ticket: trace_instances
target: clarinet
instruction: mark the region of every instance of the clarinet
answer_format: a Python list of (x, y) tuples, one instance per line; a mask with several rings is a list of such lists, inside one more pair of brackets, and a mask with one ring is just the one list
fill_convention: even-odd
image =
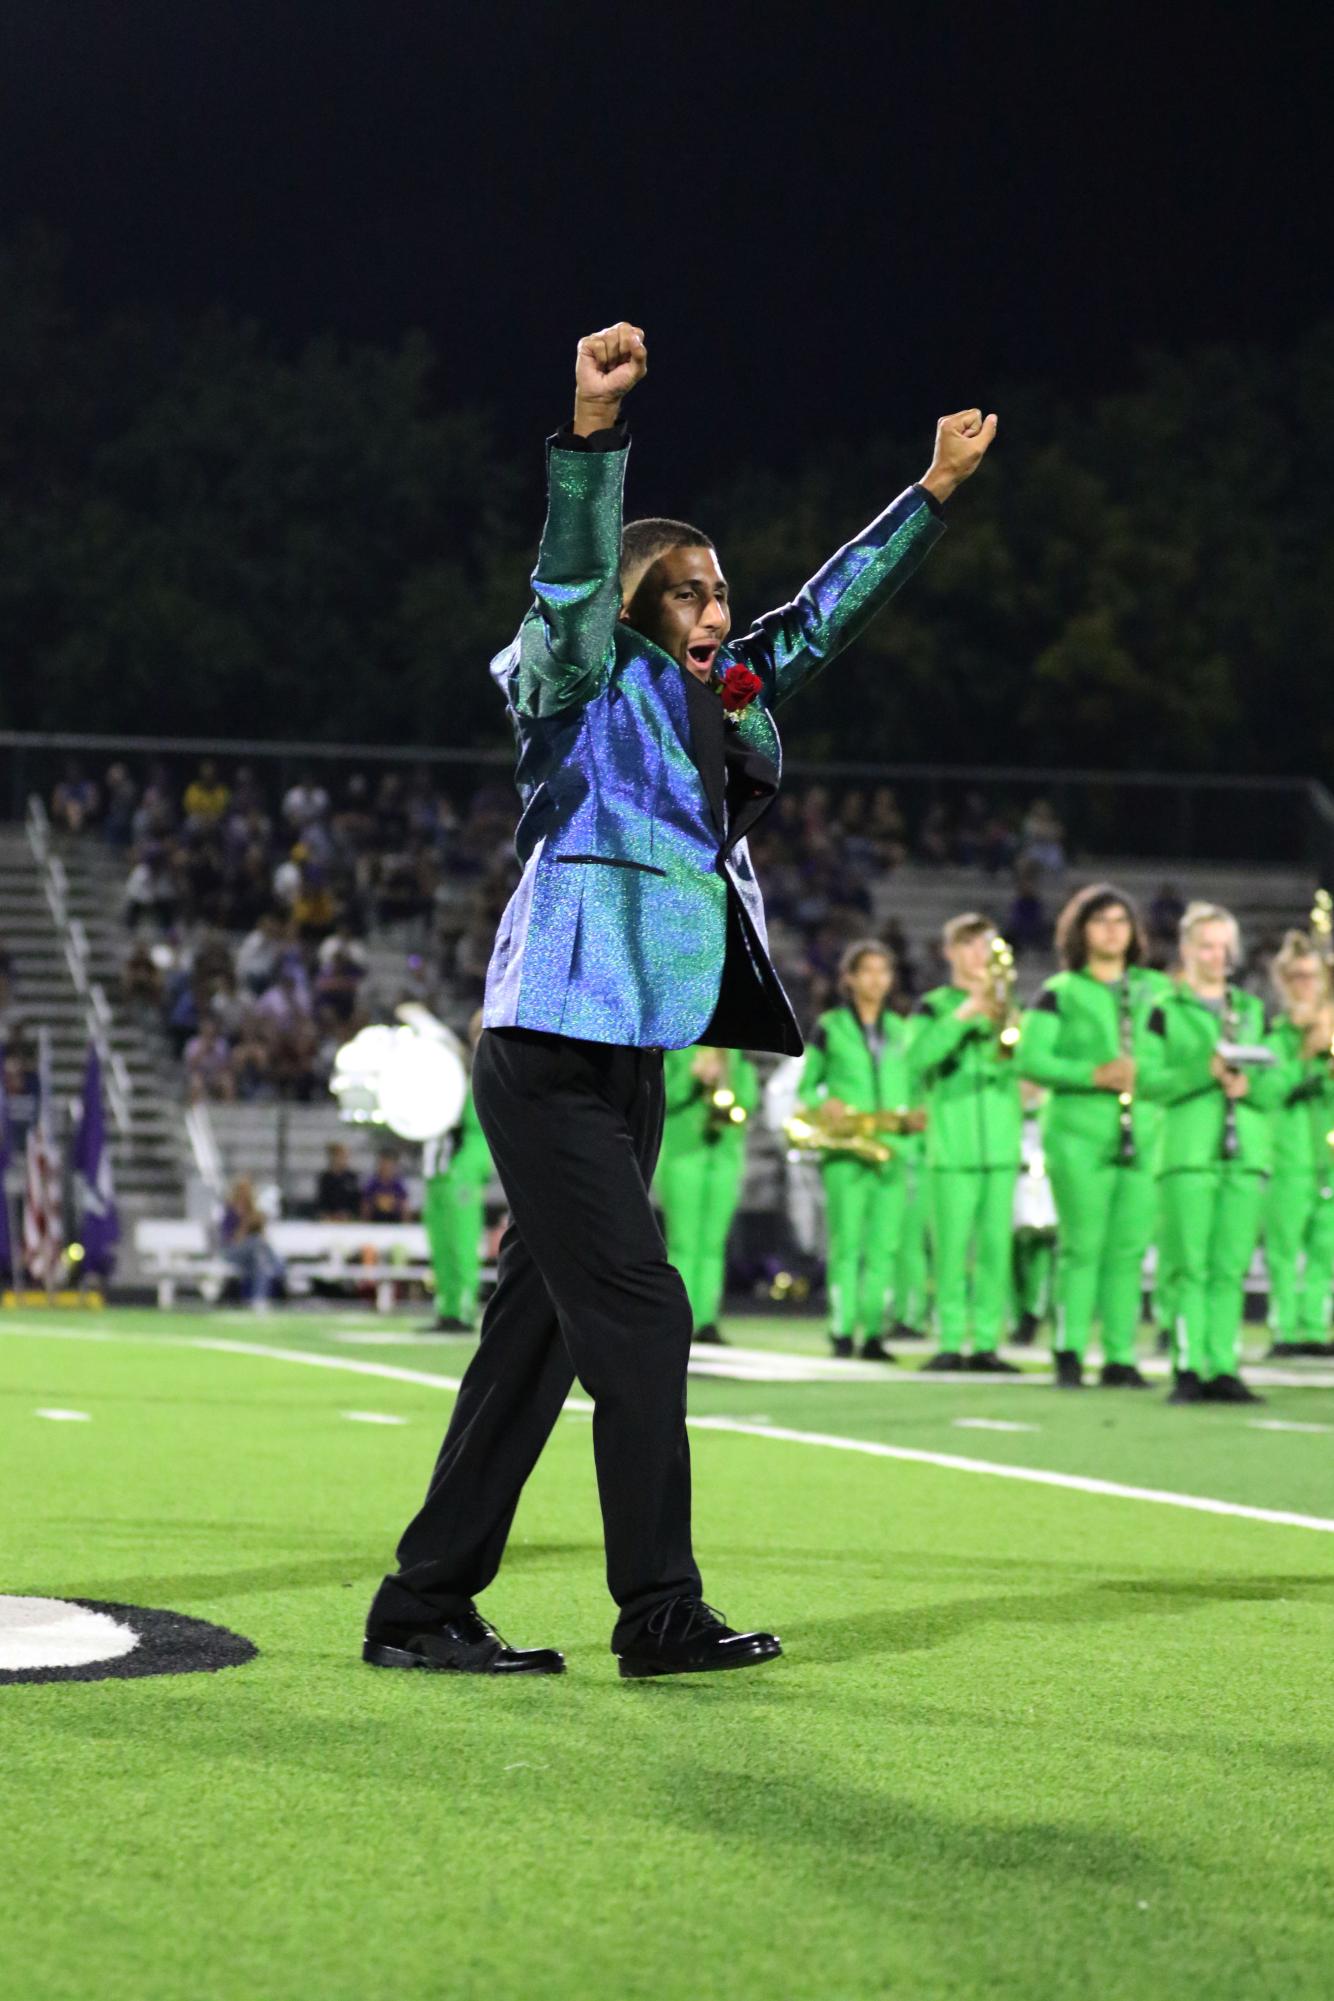
[[(1133, 1118), (1133, 1094), (1129, 1089), (1118, 1093), (1119, 1120), (1118, 1163), (1127, 1166), (1135, 1164), (1137, 1158)], [(1129, 972), (1128, 967), (1123, 973), (1118, 984), (1118, 1022), (1120, 1055), (1128, 1058), (1133, 1056), (1134, 1027)]]
[[(1228, 1096), (1225, 1101), (1225, 1113), (1220, 1157), (1226, 1162), (1235, 1161), (1239, 1148), (1237, 1121), (1237, 1100)], [(1230, 1042), (1236, 1042), (1239, 1032), (1239, 1019), (1233, 987), (1229, 983), (1225, 990), (1222, 1021), (1224, 1039)]]

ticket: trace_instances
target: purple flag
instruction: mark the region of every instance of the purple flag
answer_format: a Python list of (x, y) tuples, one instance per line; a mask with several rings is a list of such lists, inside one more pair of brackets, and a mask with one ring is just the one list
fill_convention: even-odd
[(80, 1238), (84, 1253), (81, 1270), (90, 1277), (108, 1278), (114, 1268), (119, 1229), (112, 1179), (110, 1152), (106, 1137), (101, 1065), (96, 1048), (90, 1045), (84, 1079), (81, 1114), (72, 1157)]

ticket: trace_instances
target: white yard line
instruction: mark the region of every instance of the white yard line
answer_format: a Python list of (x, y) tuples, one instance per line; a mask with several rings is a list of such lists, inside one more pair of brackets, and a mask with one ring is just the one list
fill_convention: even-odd
[(963, 1417), (952, 1420), (953, 1428), (958, 1428), (1020, 1433), (1034, 1433), (1042, 1430), (1039, 1425), (978, 1417)]
[[(1138, 1487), (1090, 1477), (965, 1458), (955, 1455), (717, 1416), (696, 1416), (687, 1420), (691, 1428), (840, 1451), (967, 1474), (999, 1478), (1102, 1497), (1132, 1500), (1206, 1514), (1334, 1534), (1334, 1520), (1283, 1510), (1261, 1508), (1209, 1497)], [(238, 1341), (117, 1334), (0, 1323), (0, 1335), (21, 1335), (47, 1339), (97, 1339), (119, 1343), (182, 1348), (234, 1354), (332, 1370), (454, 1392), (459, 1380), (391, 1365)], [(566, 1410), (588, 1411), (592, 1405), (572, 1399)]]
[(389, 1426), (398, 1426), (405, 1425), (410, 1421), (403, 1416), (383, 1412), (359, 1411), (348, 1410), (341, 1413), (344, 1418), (350, 1421), (374, 1425)]
[(1325, 1434), (1334, 1431), (1334, 1426), (1317, 1423), (1305, 1423), (1269, 1419), (1265, 1420), (1249, 1420), (1249, 1427), (1266, 1431), (1311, 1434)]
[(53, 1421), (68, 1422), (91, 1422), (91, 1414), (83, 1411), (54, 1408), (39, 1408), (34, 1413), (37, 1417)]

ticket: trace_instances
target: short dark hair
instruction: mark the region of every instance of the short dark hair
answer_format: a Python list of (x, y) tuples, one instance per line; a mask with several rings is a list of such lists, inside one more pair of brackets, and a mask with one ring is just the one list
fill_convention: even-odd
[(646, 568), (667, 550), (678, 546), (714, 549), (713, 540), (697, 528), (678, 520), (662, 517), (648, 517), (625, 524), (622, 531), (620, 555), (620, 570), (623, 575), (636, 569)]
[(1138, 910), (1132, 898), (1109, 883), (1097, 883), (1078, 890), (1070, 897), (1057, 918), (1054, 943), (1062, 965), (1068, 970), (1083, 970), (1088, 958), (1086, 931), (1090, 919), (1108, 908), (1121, 907), (1126, 911), (1131, 927), (1131, 936), (1127, 954), (1127, 964), (1142, 964), (1146, 956), (1145, 932)]

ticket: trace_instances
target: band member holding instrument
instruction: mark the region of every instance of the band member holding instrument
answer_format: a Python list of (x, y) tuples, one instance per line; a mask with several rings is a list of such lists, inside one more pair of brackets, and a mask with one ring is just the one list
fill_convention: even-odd
[(1148, 1031), (1152, 1008), (1172, 990), (1170, 980), (1146, 966), (1144, 930), (1130, 898), (1106, 883), (1076, 891), (1057, 918), (1055, 942), (1062, 969), (1044, 984), (1024, 1020), (1017, 1067), (1050, 1093), (1043, 1119), (1044, 1151), (1058, 1214), (1054, 1358), (1057, 1387), (1078, 1389), (1095, 1318), (1100, 1323), (1103, 1387), (1148, 1387), (1134, 1360), (1142, 1300), (1142, 1267), (1154, 1230), (1157, 1196), (1156, 1155), (1163, 1114), (1149, 1099), (1147, 1069), (1161, 1070), (1162, 1041)]
[(495, 1579), (521, 1492), (578, 1376), (596, 1409), (592, 1426), (619, 1671), (624, 1678), (748, 1668), (782, 1653), (772, 1633), (736, 1633), (706, 1604), (692, 1546), (690, 1462), (684, 1403), (692, 1317), (683, 1282), (669, 1262), (650, 1198), (663, 1118), (662, 1049), (700, 1043), (800, 1054), (801, 1036), (768, 952), (764, 908), (746, 840), (779, 791), (780, 740), (772, 714), (856, 638), (939, 540), (941, 502), (980, 464), (996, 433), (996, 417), (969, 410), (940, 422), (933, 465), (786, 603), (733, 640), (729, 585), (708, 535), (662, 517), (622, 525), (626, 446), (621, 404), (648, 369), (643, 330), (621, 322), (579, 342), (573, 422), (548, 444), (548, 510), (529, 612), (491, 670), (517, 737), (521, 879), (502, 917), (486, 980), (485, 1023), (473, 1070), (476, 1103), (511, 1211), (496, 1282), (426, 1495), (371, 1606), (363, 1658), (377, 1667), (491, 1674), (562, 1673), (558, 1651), (511, 1649), (478, 1613), (475, 1599)]
[(759, 1101), (756, 1067), (738, 1050), (698, 1047), (664, 1052), (664, 1127), (655, 1187), (664, 1212), (668, 1256), (683, 1278), (691, 1310), (695, 1343), (724, 1344), (718, 1323), (724, 1292), (727, 1244), (742, 1191), (749, 1120)]
[(942, 942), (952, 981), (922, 997), (910, 1053), (912, 1080), (922, 1090), (926, 1113), (927, 1183), (939, 1350), (923, 1367), (938, 1371), (1016, 1372), (997, 1352), (1009, 1308), (1013, 1200), (1020, 1161), (1021, 1119), (1019, 1077), (1013, 1057), (1015, 1032), (1011, 963), (990, 919), (972, 911), (955, 917), (944, 928)]
[(1276, 1060), (1277, 1050), (1265, 1040), (1263, 1003), (1228, 980), (1240, 954), (1239, 928), (1230, 912), (1218, 905), (1196, 901), (1187, 908), (1179, 925), (1183, 979), (1154, 1006), (1149, 1027), (1162, 1040), (1162, 1067), (1154, 1087), (1166, 1106), (1160, 1151), (1161, 1223), (1169, 1268), (1176, 1274), (1175, 1377), (1169, 1403), (1261, 1402), (1238, 1375), (1245, 1278), (1259, 1234), (1273, 1157), (1273, 1111), (1301, 1081), (1303, 1061)]
[[(890, 1363), (896, 1358), (884, 1347), (885, 1316), (907, 1193), (907, 1174), (899, 1153), (900, 1133), (923, 1120), (909, 1109), (908, 1048), (912, 1032), (909, 1022), (887, 1006), (895, 971), (888, 947), (872, 939), (849, 944), (838, 969), (846, 1003), (821, 1015), (811, 1036), (798, 1098), (807, 1122), (822, 1127), (829, 1142), (820, 1149), (826, 1212), (830, 1344), (836, 1357), (852, 1357), (859, 1331), (862, 1357)], [(864, 1145), (840, 1145), (840, 1134), (846, 1127), (850, 1143), (861, 1128)]]
[[(1271, 1026), (1271, 1039), (1282, 1061), (1302, 1061), (1304, 1074), (1273, 1115), (1274, 1161), (1266, 1208), (1265, 1255), (1269, 1278), (1269, 1321), (1274, 1357), (1328, 1353), (1332, 1275), (1334, 1271), (1334, 1079), (1330, 1055), (1334, 1026), (1329, 964), (1319, 948), (1320, 935), (1313, 924), (1314, 935), (1290, 930), (1272, 964), (1271, 975), (1283, 1012)], [(1307, 1057), (1314, 1041), (1318, 1045), (1315, 1057)]]
[[(432, 1332), (470, 1333), (475, 1320), (480, 1272), (485, 1190), (493, 1171), (490, 1151), (478, 1120), (469, 1085), (458, 1126), (423, 1146), (424, 1199), (422, 1216), (434, 1267), (436, 1317)], [(480, 1009), (469, 1023), (469, 1041), (474, 1051), (481, 1032)]]

